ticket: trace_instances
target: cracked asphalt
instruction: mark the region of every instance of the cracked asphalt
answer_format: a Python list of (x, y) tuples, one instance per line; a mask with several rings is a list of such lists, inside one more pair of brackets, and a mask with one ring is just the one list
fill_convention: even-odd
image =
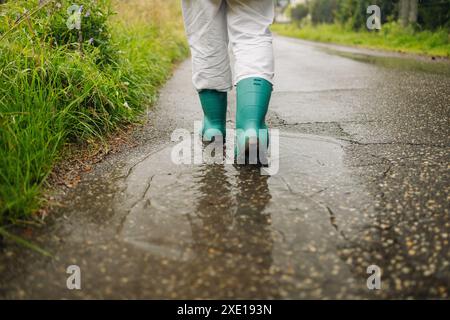
[[(268, 118), (271, 127), (280, 129), (280, 171), (274, 176), (262, 176), (257, 168), (228, 165), (175, 165), (169, 160), (173, 145), (169, 136), (175, 128), (185, 128), (193, 132), (193, 121), (202, 119), (201, 109), (190, 81), (190, 61), (182, 63), (162, 91), (158, 104), (149, 111), (149, 123), (133, 135), (138, 146), (109, 157), (84, 176), (80, 184), (61, 198), (61, 205), (55, 208), (46, 226), (35, 230), (30, 240), (52, 253), (52, 257), (46, 257), (3, 239), (0, 257), (0, 298), (138, 298), (257, 298), (306, 299), (315, 298), (348, 299), (450, 298), (449, 136), (450, 94), (450, 66), (449, 62), (407, 58), (392, 54), (322, 45), (276, 36), (275, 49), (277, 68), (276, 85)], [(81, 268), (81, 290), (68, 290), (66, 268), (74, 264)], [(374, 264), (381, 269), (381, 290), (369, 290), (367, 286), (367, 267)], [(234, 102), (231, 97), (228, 126), (233, 127)]]

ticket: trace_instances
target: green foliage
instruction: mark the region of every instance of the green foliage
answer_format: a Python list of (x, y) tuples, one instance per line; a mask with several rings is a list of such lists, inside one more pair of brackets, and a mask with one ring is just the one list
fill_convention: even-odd
[[(366, 22), (368, 16), (366, 10), (369, 5), (378, 5), (381, 10), (381, 22), (384, 23), (395, 21), (399, 19), (399, 14), (400, 0), (310, 0), (309, 3), (311, 16), (313, 24), (327, 23), (331, 23), (335, 22), (354, 30), (365, 28)], [(450, 0), (418, 0), (418, 10), (417, 25), (412, 26), (417, 29), (422, 30), (432, 30), (445, 29), (450, 30)]]
[(365, 27), (368, 15), (366, 10), (369, 5), (378, 5), (381, 10), (381, 22), (384, 23), (394, 20), (397, 16), (398, 0), (338, 0), (337, 5), (337, 9), (335, 13), (335, 21), (352, 29), (357, 30)]
[(440, 28), (444, 28), (450, 31), (450, 0), (443, 0), (439, 1), (431, 0), (423, 0), (419, 3), (418, 18), (418, 25), (421, 29), (425, 29), (436, 30)]
[[(28, 217), (41, 206), (40, 195), (55, 162), (60, 159), (62, 147), (67, 143), (76, 143), (100, 139), (121, 125), (133, 121), (156, 97), (157, 89), (167, 78), (174, 62), (187, 55), (187, 48), (184, 39), (172, 25), (162, 31), (159, 25), (148, 24), (125, 25), (119, 20), (112, 19), (109, 0), (94, 1), (86, 0), (81, 1), (90, 11), (90, 15), (85, 17), (81, 30), (69, 30), (65, 24), (68, 15), (64, 5), (72, 5), (69, 1), (57, 1), (38, 7), (38, 1), (16, 1), (3, 4), (0, 16), (0, 225)], [(94, 37), (95, 41), (91, 45), (88, 37)], [(83, 37), (80, 43), (79, 31)]]
[(81, 30), (73, 29), (69, 29), (67, 25), (67, 20), (69, 16), (67, 9), (75, 2), (71, 0), (65, 0), (58, 2), (52, 6), (52, 10), (48, 14), (48, 24), (47, 28), (43, 30), (43, 35), (49, 38), (56, 46), (72, 45), (76, 43), (78, 48), (80, 42), (85, 44), (88, 49), (92, 47), (100, 48), (101, 58), (100, 62), (110, 62), (115, 58), (114, 53), (110, 39), (111, 38), (109, 30), (108, 21), (112, 14), (111, 8), (109, 0), (79, 0), (75, 1), (76, 5), (80, 8)]
[(332, 23), (334, 20), (334, 15), (337, 8), (337, 0), (314, 0), (310, 2), (310, 6), (309, 10), (311, 15), (311, 20), (313, 24), (326, 23)]
[[(108, 21), (112, 14), (110, 0), (52, 0), (30, 1), (19, 0), (5, 4), (3, 12), (0, 16), (0, 34), (10, 30), (16, 26), (17, 22), (21, 22), (20, 27), (26, 29), (30, 36), (34, 35), (36, 39), (53, 47), (59, 47), (64, 46), (68, 49), (89, 51), (95, 48), (99, 48), (100, 54), (98, 57), (100, 63), (109, 63), (115, 58), (114, 54), (117, 50), (111, 45)], [(80, 14), (80, 30), (75, 28), (69, 29), (67, 23), (70, 16), (68, 9), (72, 6), (79, 8)], [(31, 14), (32, 18), (26, 18)]]
[(364, 26), (367, 18), (366, 9), (369, 1), (365, 0), (361, 1), (362, 0), (340, 0), (337, 7), (335, 20), (348, 27), (356, 30)]
[(295, 21), (300, 21), (304, 19), (309, 13), (309, 9), (307, 4), (302, 4), (304, 3), (300, 4), (299, 4), (291, 9), (291, 18)]
[(295, 24), (287, 25), (274, 25), (273, 30), (279, 34), (294, 37), (315, 41), (330, 42), (347, 45), (361, 46), (370, 48), (390, 50), (414, 53), (435, 56), (450, 57), (450, 43), (447, 31), (442, 29), (435, 31), (423, 31), (421, 32), (415, 31), (413, 27), (405, 28), (396, 22), (392, 22), (384, 24), (380, 32), (371, 32), (363, 29), (355, 31), (339, 24), (322, 24), (314, 26), (305, 26), (298, 28)]

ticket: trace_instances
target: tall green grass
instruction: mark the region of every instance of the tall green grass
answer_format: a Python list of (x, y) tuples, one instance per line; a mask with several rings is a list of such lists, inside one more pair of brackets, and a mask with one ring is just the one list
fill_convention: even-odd
[(355, 31), (347, 27), (335, 24), (326, 24), (316, 25), (306, 24), (302, 25), (292, 24), (278, 24), (273, 26), (273, 31), (281, 35), (321, 42), (329, 42), (339, 44), (403, 52), (442, 57), (450, 57), (450, 36), (447, 30), (444, 29), (436, 31), (416, 31), (411, 28), (404, 28), (395, 22), (391, 22), (382, 25), (381, 31), (366, 31), (368, 30)]
[[(95, 140), (109, 134), (120, 126), (134, 121), (155, 99), (158, 87), (168, 78), (174, 63), (187, 55), (187, 47), (183, 36), (179, 10), (176, 1), (141, 0), (119, 1), (99, 0), (81, 0), (73, 2), (84, 5), (81, 31), (67, 29), (65, 22), (68, 16), (66, 10), (73, 1), (31, 1), (19, 0), (0, 5), (0, 225), (31, 217), (42, 204), (42, 190), (55, 163), (60, 160), (65, 145)], [(163, 13), (167, 16), (166, 21), (158, 18)]]

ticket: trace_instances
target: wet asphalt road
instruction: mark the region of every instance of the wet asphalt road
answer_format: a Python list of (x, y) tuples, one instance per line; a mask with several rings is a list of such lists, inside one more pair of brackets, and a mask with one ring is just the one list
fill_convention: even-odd
[[(268, 118), (272, 127), (280, 130), (280, 170), (275, 176), (262, 176), (257, 168), (228, 165), (175, 165), (170, 160), (171, 147), (170, 134), (176, 128), (193, 129), (193, 121), (201, 119), (201, 110), (190, 82), (190, 62), (183, 62), (162, 92), (158, 105), (149, 112), (149, 125), (136, 133), (137, 146), (124, 153), (110, 156), (63, 198), (62, 207), (56, 209), (46, 227), (35, 231), (33, 241), (53, 254), (53, 258), (47, 258), (4, 240), (0, 257), (0, 298), (370, 298), (450, 298), (450, 267), (449, 164), (450, 68), (448, 63), (413, 60), (359, 50), (345, 49), (278, 37), (275, 41), (277, 68), (276, 86)], [(82, 290), (66, 289), (66, 267), (73, 264), (80, 266), (82, 275)], [(369, 290), (366, 285), (368, 265), (378, 265), (382, 272), (380, 290)], [(232, 124), (234, 102), (229, 113), (229, 128)]]

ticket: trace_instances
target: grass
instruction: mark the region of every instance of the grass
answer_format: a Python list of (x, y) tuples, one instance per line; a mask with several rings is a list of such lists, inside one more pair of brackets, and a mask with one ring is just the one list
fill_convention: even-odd
[(73, 1), (84, 4), (82, 31), (66, 29), (67, 7), (73, 2), (64, 0), (41, 2), (41, 8), (37, 1), (14, 0), (0, 6), (0, 226), (31, 218), (42, 205), (42, 193), (53, 167), (64, 155), (65, 146), (95, 141), (104, 137), (126, 124), (136, 121), (145, 109), (155, 101), (158, 89), (170, 75), (174, 63), (186, 56), (188, 52), (184, 37), (180, 11), (176, 0), (131, 0), (127, 1), (91, 0)]
[(335, 24), (325, 24), (314, 26), (310, 25), (298, 26), (295, 24), (277, 24), (272, 27), (273, 31), (281, 35), (315, 41), (325, 42), (369, 48), (418, 54), (430, 56), (443, 57), (450, 57), (450, 36), (448, 31), (444, 30), (434, 31), (415, 31), (410, 28), (403, 28), (395, 22), (383, 24), (381, 31), (375, 31), (377, 32), (364, 30), (358, 31), (354, 31), (342, 26)]

